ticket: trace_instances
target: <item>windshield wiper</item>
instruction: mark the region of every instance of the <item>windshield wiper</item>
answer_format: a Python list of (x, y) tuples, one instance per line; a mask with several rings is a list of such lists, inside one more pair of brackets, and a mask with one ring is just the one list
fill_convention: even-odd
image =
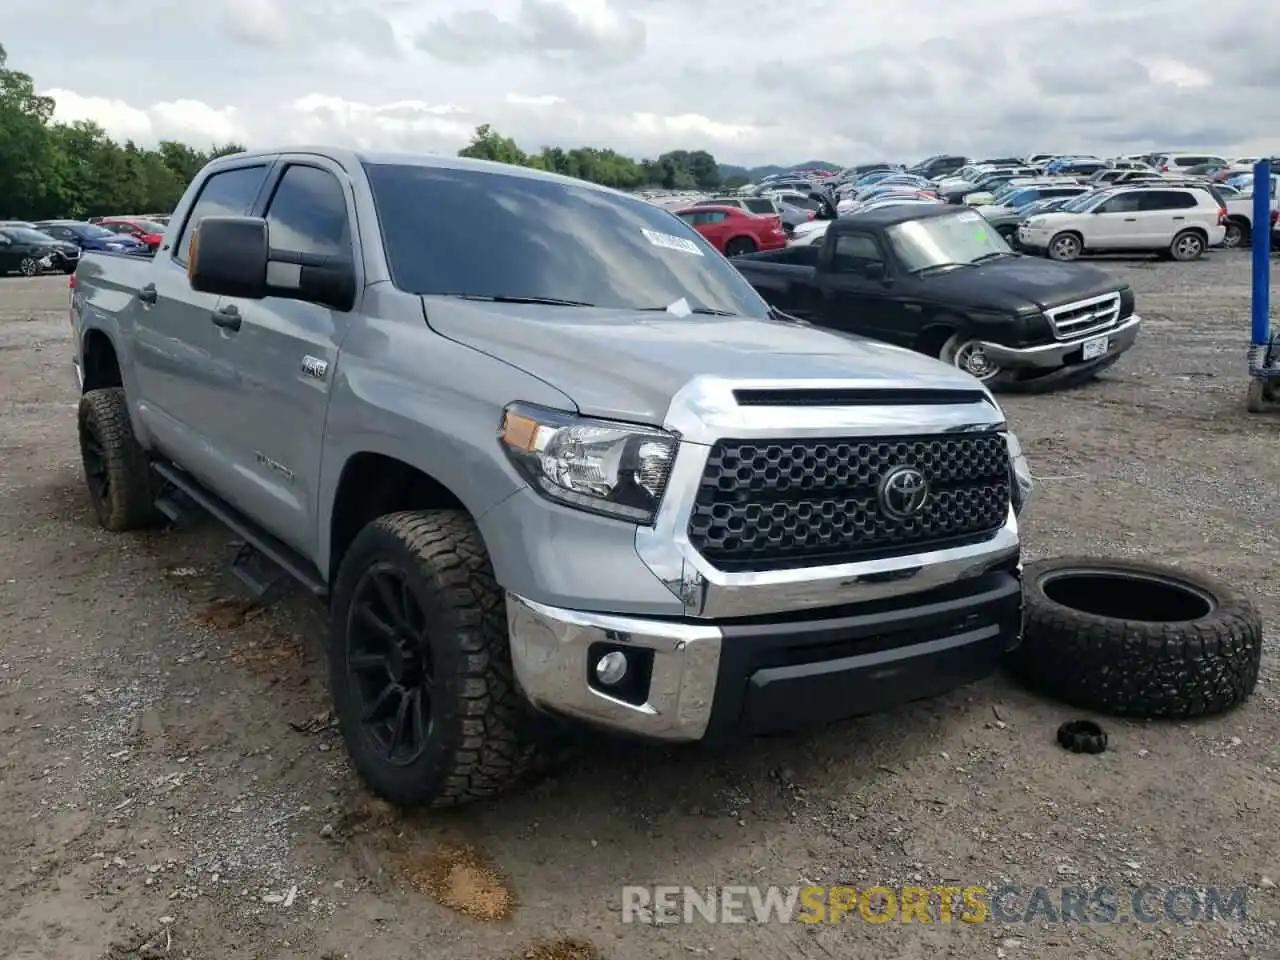
[[(729, 317), (738, 316), (738, 314), (731, 311), (727, 311), (704, 307), (695, 307), (688, 310), (688, 314), (692, 315), (707, 316), (718, 316)], [(650, 307), (638, 308), (640, 312), (671, 312), (676, 315), (683, 315), (683, 311), (679, 312), (671, 311), (669, 306), (656, 306)]]
[(768, 315), (772, 319), (779, 321), (786, 322), (798, 325), (811, 326), (809, 322), (803, 319), (784, 312), (775, 307), (770, 306)]
[(997, 259), (1013, 256), (1012, 252), (997, 251), (992, 251), (977, 258), (971, 262), (975, 265)]
[(971, 266), (972, 264), (968, 263), (948, 262), (929, 265), (915, 271), (917, 275), (922, 276), (934, 271)]
[(587, 307), (596, 307), (596, 304), (574, 300), (544, 297), (504, 295), (491, 295), (467, 293), (446, 294), (459, 299), (503, 303), (530, 304)]

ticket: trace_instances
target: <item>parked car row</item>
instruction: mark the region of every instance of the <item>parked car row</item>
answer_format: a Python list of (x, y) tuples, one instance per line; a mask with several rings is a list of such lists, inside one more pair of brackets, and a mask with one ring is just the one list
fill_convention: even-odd
[(158, 246), (162, 236), (144, 230), (137, 223), (121, 221), (114, 230), (110, 225), (74, 220), (16, 221), (0, 221), (0, 275), (15, 272), (30, 277), (46, 271), (75, 272), (83, 251), (96, 251), (135, 255), (150, 255)]

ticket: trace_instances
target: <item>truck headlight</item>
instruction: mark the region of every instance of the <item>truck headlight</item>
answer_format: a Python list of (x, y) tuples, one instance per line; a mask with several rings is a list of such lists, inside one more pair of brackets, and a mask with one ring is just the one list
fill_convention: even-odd
[(535, 490), (552, 501), (599, 514), (645, 525), (652, 524), (667, 484), (679, 441), (670, 433), (649, 427), (591, 419), (526, 404), (510, 404), (505, 410), (499, 437), (507, 453)]
[(1020, 515), (1030, 497), (1033, 487), (1033, 478), (1029, 464), (1023, 452), (1020, 442), (1012, 431), (1006, 433), (1006, 438), (1012, 476), (1011, 495), (1015, 515)]

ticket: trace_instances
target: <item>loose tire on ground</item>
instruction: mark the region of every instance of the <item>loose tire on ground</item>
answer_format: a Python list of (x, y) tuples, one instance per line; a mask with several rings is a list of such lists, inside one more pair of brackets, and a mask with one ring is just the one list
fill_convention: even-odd
[[(461, 510), (393, 513), (371, 522), (357, 536), (341, 562), (332, 595), (328, 658), (335, 715), (354, 765), (370, 789), (393, 804), (404, 808), (454, 806), (496, 794), (544, 765), (540, 724), (515, 686), (509, 650), (504, 596), (494, 577), (487, 553), (472, 519)], [(383, 622), (375, 627), (363, 608), (387, 597), (376, 582), (385, 576), (402, 584), (398, 600), (412, 629), (397, 631), (393, 644)], [(409, 707), (401, 707), (395, 692), (384, 705), (387, 719), (377, 718), (380, 684), (397, 684), (408, 691), (410, 674), (430, 675)], [(374, 663), (378, 650), (404, 649), (382, 667)], [(378, 622), (395, 618), (380, 605), (373, 615)], [(399, 743), (390, 730), (406, 721)], [(421, 657), (421, 663), (411, 670), (410, 655)]]
[(134, 435), (123, 388), (112, 387), (88, 391), (81, 396), (78, 412), (78, 432), (84, 470), (92, 504), (100, 524), (105, 529), (117, 532), (144, 528), (157, 524), (162, 517), (155, 507), (155, 481), (147, 457)]
[(1262, 649), (1262, 624), (1255, 607), (1227, 585), (1211, 577), (1157, 564), (1069, 557), (1033, 562), (1024, 570), (1024, 640), (1008, 660), (1012, 673), (1032, 688), (1078, 707), (1119, 716), (1143, 718), (1189, 718), (1223, 712), (1247, 700), (1257, 683)]

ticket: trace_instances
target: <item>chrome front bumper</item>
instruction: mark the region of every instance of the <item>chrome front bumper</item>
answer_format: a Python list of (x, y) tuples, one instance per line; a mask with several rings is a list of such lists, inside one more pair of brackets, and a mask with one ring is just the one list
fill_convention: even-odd
[(1129, 349), (1135, 342), (1141, 327), (1141, 318), (1134, 314), (1109, 330), (1104, 330), (1072, 340), (1052, 343), (1047, 345), (1027, 348), (1015, 348), (985, 341), (980, 346), (987, 359), (996, 366), (1008, 368), (1021, 368), (1054, 369), (1064, 366), (1071, 355), (1079, 352), (1084, 342), (1105, 336), (1109, 339), (1106, 351), (1101, 355), (1087, 362), (1094, 363), (1119, 354)]
[[(573, 611), (549, 606), (507, 593), (507, 616), (512, 659), (517, 683), (534, 706), (599, 726), (657, 740), (693, 742), (702, 738), (710, 718), (719, 668), (722, 638), (719, 627)], [(652, 651), (649, 697), (639, 705), (618, 699), (589, 684), (593, 646)]]
[[(724, 744), (763, 734), (784, 734), (934, 696), (994, 673), (1006, 653), (1020, 642), (1022, 616), (1020, 566), (1014, 561), (981, 577), (870, 609), (838, 608), (821, 617), (710, 624), (586, 613), (547, 606), (507, 593), (507, 614), (513, 665), (518, 686), (535, 708), (609, 730), (656, 741)], [(607, 687), (595, 674), (602, 657), (615, 652), (626, 658), (633, 682)]]

